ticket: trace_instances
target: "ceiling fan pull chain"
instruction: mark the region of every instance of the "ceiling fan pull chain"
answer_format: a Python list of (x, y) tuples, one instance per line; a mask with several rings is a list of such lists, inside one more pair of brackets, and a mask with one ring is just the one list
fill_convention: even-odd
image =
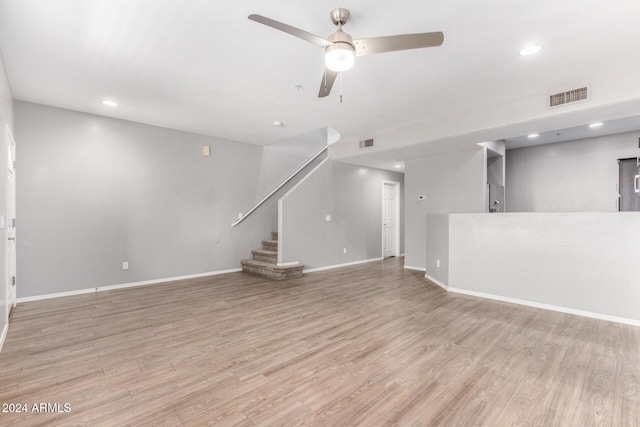
[(340, 80), (340, 103), (342, 103), (343, 85), (343, 73), (341, 73), (339, 74)]

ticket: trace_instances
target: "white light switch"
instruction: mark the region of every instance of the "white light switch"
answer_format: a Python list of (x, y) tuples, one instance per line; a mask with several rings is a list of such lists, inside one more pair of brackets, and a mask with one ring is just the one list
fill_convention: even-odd
[(202, 146), (202, 155), (206, 157), (210, 156), (210, 147), (208, 146)]
[(327, 222), (331, 221), (331, 215), (326, 215), (326, 220)]

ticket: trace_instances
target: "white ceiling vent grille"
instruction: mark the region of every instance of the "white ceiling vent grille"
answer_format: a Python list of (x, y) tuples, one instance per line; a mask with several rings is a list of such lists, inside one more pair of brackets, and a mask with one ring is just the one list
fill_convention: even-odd
[(584, 101), (589, 100), (589, 93), (588, 86), (580, 88), (558, 93), (549, 96), (549, 107), (556, 107), (579, 101)]
[(359, 146), (361, 149), (366, 148), (370, 148), (374, 146), (374, 140), (372, 139), (367, 139), (359, 142)]

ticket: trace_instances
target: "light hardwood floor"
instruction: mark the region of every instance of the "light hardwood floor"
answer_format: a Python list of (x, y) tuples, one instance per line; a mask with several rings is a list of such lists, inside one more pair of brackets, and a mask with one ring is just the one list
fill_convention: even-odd
[(68, 403), (70, 413), (0, 413), (0, 425), (80, 425), (103, 426), (144, 425), (295, 425), (512, 426), (640, 426), (640, 328), (448, 293), (428, 281), (418, 272), (404, 271), (398, 258), (313, 274), (286, 282), (274, 282), (239, 273), (179, 282), (25, 303), (17, 307), (0, 360), (0, 403)]

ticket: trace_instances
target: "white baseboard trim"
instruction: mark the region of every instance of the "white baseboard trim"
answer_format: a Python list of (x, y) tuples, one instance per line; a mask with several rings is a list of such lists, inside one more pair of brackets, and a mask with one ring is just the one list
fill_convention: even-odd
[(605, 314), (591, 312), (553, 305), (535, 302), (479, 292), (449, 287), (448, 291), (461, 294), (483, 298), (521, 305), (553, 311), (608, 321), (636, 326), (640, 326), (640, 320), (624, 318)]
[(303, 270), (303, 273), (309, 273), (323, 271), (338, 268), (350, 266), (367, 263), (377, 261), (381, 261), (385, 258), (379, 257), (381, 258), (377, 258), (357, 261), (340, 264), (334, 265)]
[(104, 286), (100, 287), (64, 292), (26, 297), (18, 298), (17, 301), (19, 303), (49, 299), (98, 292), (121, 289), (170, 282), (188, 279), (218, 275), (243, 271), (240, 267), (236, 269), (232, 269), (188, 275), (157, 279), (113, 285)]
[(18, 304), (26, 302), (42, 300), (78, 295), (97, 292), (99, 288), (87, 288), (89, 289), (84, 289), (72, 291), (63, 292), (48, 294), (39, 295), (28, 297), (20, 297), (16, 299)]
[(2, 350), (8, 331), (9, 324), (5, 324), (2, 330), (0, 337), (0, 351)]
[(425, 273), (424, 277), (438, 286), (442, 288), (447, 291), (449, 291), (449, 287), (448, 286), (429, 275)]
[(279, 267), (283, 267), (299, 265), (299, 262), (297, 261), (293, 262), (288, 262), (282, 263), (278, 262), (277, 265)]
[(404, 269), (417, 271), (426, 272), (426, 268), (420, 267), (410, 266), (406, 265), (405, 264)]

